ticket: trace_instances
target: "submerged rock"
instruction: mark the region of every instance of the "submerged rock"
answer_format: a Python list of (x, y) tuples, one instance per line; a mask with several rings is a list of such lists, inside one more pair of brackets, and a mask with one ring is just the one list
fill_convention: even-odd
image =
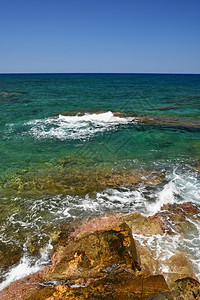
[(57, 113), (51, 113), (50, 115), (56, 116), (60, 115), (65, 116), (83, 116), (87, 114), (100, 114), (105, 113), (108, 111), (100, 110), (101, 109), (97, 110), (93, 109), (95, 110), (81, 110), (69, 111)]
[[(137, 126), (141, 125), (145, 126), (146, 125), (158, 126), (171, 127), (175, 128), (173, 127), (179, 128), (187, 130), (199, 130), (200, 126), (200, 120), (197, 118), (191, 118), (183, 116), (161, 115), (147, 115), (135, 113), (113, 112), (112, 113), (114, 117), (125, 118), (129, 118), (130, 124), (131, 122), (131, 117), (133, 122), (137, 124)], [(81, 116), (79, 117), (89, 114), (99, 114), (108, 112), (109, 111), (95, 110), (82, 110), (80, 111), (72, 111), (50, 114), (56, 116), (60, 115), (67, 116)], [(179, 109), (182, 107), (178, 106), (169, 106), (165, 107), (161, 107), (152, 110), (157, 110), (162, 111), (174, 109)]]
[(29, 172), (20, 175), (7, 181), (2, 183), (1, 188), (2, 193), (9, 193), (13, 194), (13, 192), (20, 194), (24, 193), (33, 194), (60, 194), (79, 195), (83, 196), (87, 194), (104, 190), (107, 188), (120, 188), (121, 186), (130, 187), (143, 183), (150, 186), (160, 184), (164, 179), (164, 174), (154, 171), (135, 170), (125, 171), (117, 171), (110, 169), (98, 168), (100, 169), (90, 168), (81, 169), (79, 165), (78, 169), (74, 166), (71, 168), (51, 169), (45, 172), (33, 173)]
[(139, 119), (138, 124), (149, 125), (153, 125), (177, 128), (178, 129), (192, 130), (199, 130), (200, 128), (200, 123), (199, 119), (190, 118), (186, 117), (170, 116), (162, 115), (158, 115), (160, 116), (141, 116)]
[(3, 90), (5, 91), (0, 91), (0, 102), (28, 102), (25, 98), (24, 100), (24, 95), (25, 95), (29, 94), (27, 92), (19, 91), (11, 91)]
[(199, 129), (200, 127), (200, 120), (197, 118), (192, 118), (181, 116), (160, 115), (145, 115), (133, 114), (116, 112), (115, 114), (114, 112), (114, 116), (121, 117), (133, 117), (133, 121), (137, 123), (137, 125), (150, 125), (163, 126), (170, 127), (183, 128), (186, 130)]
[(23, 254), (23, 248), (17, 245), (14, 248), (13, 245), (6, 245), (1, 242), (0, 243), (0, 265), (1, 273), (0, 277), (1, 279), (2, 271), (4, 271), (9, 267), (12, 265), (16, 264), (19, 261)]

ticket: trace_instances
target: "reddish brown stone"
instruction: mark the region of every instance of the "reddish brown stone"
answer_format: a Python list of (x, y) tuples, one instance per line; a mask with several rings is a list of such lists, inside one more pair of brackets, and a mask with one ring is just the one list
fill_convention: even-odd
[[(189, 202), (181, 205), (176, 204), (164, 206), (161, 212), (152, 217), (147, 218), (138, 213), (131, 214), (123, 216), (117, 215), (106, 218), (94, 219), (80, 225), (76, 222), (72, 223), (67, 229), (61, 231), (59, 239), (55, 245), (56, 249), (52, 259), (52, 266), (42, 271), (32, 275), (24, 279), (14, 282), (0, 293), (0, 299), (13, 300), (34, 300), (81, 299), (161, 299), (186, 300), (194, 294), (197, 300), (199, 296), (199, 283), (191, 278), (186, 280), (176, 281), (177, 278), (188, 276), (193, 276), (193, 270), (191, 265), (187, 258), (186, 253), (178, 252), (170, 258), (162, 263), (169, 267), (169, 274), (167, 276), (172, 290), (170, 291), (165, 281), (164, 277), (160, 275), (161, 266), (159, 261), (159, 257), (156, 261), (154, 253), (147, 248), (134, 241), (131, 233), (145, 234), (150, 235), (163, 234), (168, 226), (174, 223), (175, 230), (184, 233), (184, 227), (188, 221), (185, 219), (188, 215), (192, 218), (196, 218), (199, 208)], [(47, 284), (55, 280), (55, 287), (43, 287), (41, 283)], [(170, 220), (169, 225), (166, 219)]]
[(40, 285), (43, 281), (43, 276), (45, 271), (47, 271), (47, 269), (46, 269), (30, 275), (25, 278), (16, 281), (12, 283), (7, 287), (0, 292), (0, 299), (3, 300), (11, 300), (9, 299), (15, 300), (19, 300), (24, 299), (24, 298), (27, 294), (32, 293), (39, 290), (41, 287), (41, 285)]

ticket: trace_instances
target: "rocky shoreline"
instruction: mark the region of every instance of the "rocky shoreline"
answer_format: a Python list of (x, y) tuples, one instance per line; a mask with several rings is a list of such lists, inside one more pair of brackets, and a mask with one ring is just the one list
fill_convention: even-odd
[(183, 239), (188, 233), (194, 230), (192, 220), (200, 219), (200, 208), (189, 202), (182, 204), (167, 204), (162, 207), (159, 213), (150, 217), (146, 217), (139, 213), (134, 213), (126, 215), (113, 215), (96, 219), (77, 221), (72, 223), (61, 230), (58, 237), (54, 242), (54, 253), (51, 260), (51, 265), (38, 272), (20, 280), (14, 282), (0, 292), (0, 299), (28, 299), (46, 299), (50, 300), (57, 299), (171, 299), (200, 299), (200, 285), (196, 277), (191, 258), (187, 252), (177, 249), (169, 256), (162, 256), (162, 249), (152, 248), (137, 238), (138, 236), (160, 238), (170, 238), (176, 236)]

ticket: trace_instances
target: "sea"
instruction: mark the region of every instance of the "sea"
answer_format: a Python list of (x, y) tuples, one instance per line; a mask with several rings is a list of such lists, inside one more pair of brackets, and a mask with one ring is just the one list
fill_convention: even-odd
[[(55, 236), (60, 229), (75, 220), (108, 215), (112, 213), (124, 214), (140, 212), (147, 216), (153, 215), (160, 210), (163, 204), (191, 202), (200, 205), (200, 174), (195, 166), (200, 163), (200, 75), (180, 74), (0, 74), (0, 278), (0, 290), (14, 281), (41, 269), (50, 263)], [(152, 171), (164, 174), (165, 180), (156, 185), (148, 186), (143, 182), (136, 186), (131, 187), (125, 186), (107, 188), (84, 193), (62, 189), (62, 174), (67, 173), (73, 177), (74, 172), (92, 174), (98, 170), (104, 170), (113, 172)], [(176, 236), (169, 241), (161, 237), (144, 237), (149, 245), (163, 251), (168, 255), (178, 248), (189, 253), (198, 278), (200, 278), (200, 220), (195, 223), (196, 233), (192, 237), (181, 239)], [(52, 177), (57, 180), (58, 187), (53, 190), (51, 184)], [(138, 122), (143, 116), (147, 119), (146, 123)], [(88, 177), (88, 185), (92, 184)]]

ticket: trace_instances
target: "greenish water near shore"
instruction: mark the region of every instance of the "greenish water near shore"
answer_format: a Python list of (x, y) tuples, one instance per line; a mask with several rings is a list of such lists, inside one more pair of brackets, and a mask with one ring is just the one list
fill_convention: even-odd
[[(40, 250), (48, 245), (54, 232), (64, 223), (87, 216), (105, 214), (111, 211), (128, 212), (140, 211), (147, 214), (156, 213), (164, 202), (191, 201), (198, 204), (200, 200), (200, 186), (199, 173), (193, 168), (200, 158), (200, 75), (106, 74), (14, 74), (12, 75), (0, 75), (0, 220), (0, 251), (1, 257), (0, 266), (3, 275), (1, 280), (5, 280), (8, 264), (5, 259), (6, 252), (17, 258), (12, 263), (17, 263), (23, 253), (36, 259), (40, 258)], [(109, 187), (102, 183), (105, 178), (110, 178), (116, 173), (124, 179), (123, 172), (131, 173), (135, 170), (142, 172), (156, 171), (165, 174), (165, 180), (157, 185), (150, 186), (143, 181), (137, 187), (120, 186), (121, 178), (115, 187), (113, 183)], [(117, 112), (124, 113), (120, 117)], [(83, 191), (78, 192), (77, 186)], [(145, 122), (139, 122), (145, 117)], [(32, 265), (36, 262), (33, 258)]]
[[(8, 171), (31, 168), (40, 168), (46, 163), (54, 163), (63, 156), (72, 155), (87, 157), (95, 156), (99, 162), (109, 161), (116, 163), (126, 160), (139, 159), (139, 163), (148, 162), (153, 162), (157, 160), (196, 159), (198, 155), (199, 141), (199, 130), (192, 132), (175, 128), (170, 128), (151, 126), (147, 127), (134, 125), (129, 123), (118, 123), (113, 120), (99, 120), (89, 120), (81, 123), (73, 118), (70, 120), (60, 119), (50, 114), (68, 111), (84, 111), (98, 110), (151, 115), (158, 115), (199, 118), (200, 100), (200, 75), (125, 75), (115, 74), (111, 75), (95, 74), (84, 74), (54, 75), (0, 75), (0, 94), (1, 116), (0, 126), (1, 138), (0, 143), (1, 159), (0, 166), (1, 174)], [(124, 141), (128, 144), (123, 146)]]

